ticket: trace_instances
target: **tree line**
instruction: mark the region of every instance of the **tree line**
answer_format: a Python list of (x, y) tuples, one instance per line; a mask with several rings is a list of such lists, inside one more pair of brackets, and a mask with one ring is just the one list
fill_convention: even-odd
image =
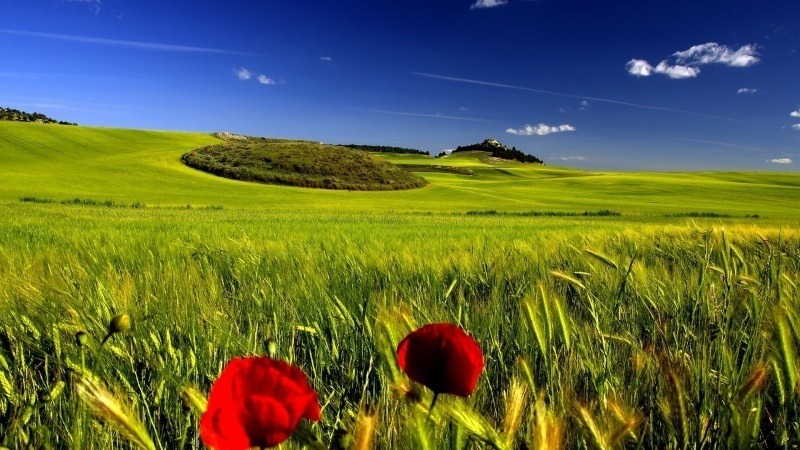
[(24, 112), (16, 109), (0, 107), (0, 120), (27, 122), (52, 123), (66, 125), (77, 125), (77, 123), (72, 123), (64, 121), (58, 121), (38, 112), (30, 113)]
[(415, 149), (406, 148), (390, 146), (364, 145), (347, 144), (340, 146), (352, 149), (374, 152), (386, 153), (405, 154), (415, 154), (429, 156), (431, 154), (427, 151), (423, 151)]

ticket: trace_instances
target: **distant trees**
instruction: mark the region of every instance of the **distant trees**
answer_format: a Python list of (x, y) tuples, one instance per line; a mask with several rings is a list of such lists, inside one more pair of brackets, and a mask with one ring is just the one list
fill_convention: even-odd
[(542, 160), (533, 155), (526, 154), (518, 150), (514, 147), (510, 148), (493, 139), (487, 139), (484, 142), (467, 146), (459, 146), (452, 153), (470, 151), (481, 151), (490, 152), (493, 157), (509, 160), (513, 160), (526, 163), (532, 163), (543, 164)]
[(364, 145), (346, 144), (348, 145), (340, 145), (352, 149), (374, 152), (386, 153), (405, 154), (417, 154), (421, 155), (430, 156), (430, 153), (427, 151), (423, 151), (415, 149), (406, 148), (390, 146)]
[(38, 112), (30, 113), (24, 112), (16, 109), (0, 107), (0, 120), (27, 122), (50, 123), (65, 125), (77, 125), (77, 123), (72, 123), (64, 121), (58, 121)]

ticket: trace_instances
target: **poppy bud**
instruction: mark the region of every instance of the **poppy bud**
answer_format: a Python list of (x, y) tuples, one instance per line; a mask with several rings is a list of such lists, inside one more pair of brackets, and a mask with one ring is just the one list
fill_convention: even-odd
[(334, 435), (330, 446), (331, 450), (347, 450), (352, 448), (354, 441), (351, 435), (345, 430), (341, 429), (337, 429), (334, 433)]
[(112, 317), (108, 327), (108, 331), (105, 337), (101, 342), (101, 348), (108, 340), (114, 334), (124, 332), (130, 329), (131, 324), (131, 320), (129, 315), (124, 313), (120, 313)]
[(131, 323), (130, 315), (123, 313), (114, 316), (111, 320), (109, 324), (108, 333), (109, 335), (117, 333), (124, 332), (130, 329)]
[(88, 341), (87, 334), (83, 331), (78, 331), (75, 335), (75, 341), (77, 346), (81, 347), (86, 346)]
[(272, 338), (268, 338), (264, 343), (269, 357), (274, 359), (277, 355), (277, 342)]

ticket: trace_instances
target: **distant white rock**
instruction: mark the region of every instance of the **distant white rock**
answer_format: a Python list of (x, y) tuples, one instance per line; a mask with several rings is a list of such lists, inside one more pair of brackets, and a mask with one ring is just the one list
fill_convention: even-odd
[(231, 140), (240, 141), (247, 141), (250, 139), (246, 136), (229, 132), (218, 132), (213, 135), (220, 139), (228, 141), (233, 141)]

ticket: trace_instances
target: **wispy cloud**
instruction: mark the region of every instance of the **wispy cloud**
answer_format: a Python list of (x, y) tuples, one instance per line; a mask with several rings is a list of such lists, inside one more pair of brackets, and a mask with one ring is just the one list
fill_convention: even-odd
[(741, 88), (736, 92), (739, 94), (754, 94), (758, 92), (758, 89), (750, 88)]
[(687, 50), (674, 53), (673, 55), (679, 63), (693, 65), (716, 64), (721, 64), (733, 67), (748, 67), (758, 62), (757, 51), (756, 46), (752, 44), (744, 45), (737, 50), (733, 50), (726, 46), (711, 42), (703, 44), (694, 46)]
[(412, 74), (424, 77), (441, 80), (473, 84), (500, 88), (511, 89), (555, 96), (580, 99), (637, 108), (662, 111), (685, 114), (694, 116), (712, 118), (742, 123), (738, 119), (721, 116), (703, 114), (685, 110), (648, 105), (634, 103), (611, 99), (564, 93), (498, 83), (446, 76), (421, 72), (412, 72)]
[(800, 117), (800, 109), (791, 112), (790, 115), (792, 117)]
[(667, 137), (667, 139), (677, 140), (678, 141), (698, 143), (715, 145), (720, 146), (745, 150), (756, 151), (770, 151), (764, 148), (748, 146), (726, 142), (715, 141), (711, 140), (692, 139), (673, 137)]
[(772, 159), (768, 160), (768, 162), (778, 164), (790, 164), (794, 161), (793, 160), (789, 158), (774, 158), (776, 159)]
[(582, 111), (588, 109), (589, 105), (589, 103), (587, 100), (583, 100), (580, 102), (579, 109)]
[(504, 5), (508, 3), (508, 0), (478, 0), (470, 6), (470, 9), (481, 9), (492, 8)]
[(6, 104), (3, 106), (24, 109), (29, 108), (34, 110), (41, 109), (43, 113), (49, 110), (60, 110), (84, 112), (107, 115), (117, 115), (122, 114), (122, 111), (129, 109), (129, 105), (86, 102), (77, 102), (70, 100), (55, 98), (27, 97), (25, 98), (14, 98), (3, 100)]
[(389, 111), (383, 110), (367, 110), (370, 112), (384, 114), (418, 117), (429, 118), (456, 120), (479, 122), (488, 123), (492, 123), (492, 121), (481, 119), (465, 117), (443, 115), (439, 113), (435, 114), (415, 113), (407, 112)]
[(200, 53), (223, 54), (247, 55), (254, 56), (264, 56), (230, 50), (200, 47), (133, 41), (121, 40), (102, 38), (57, 34), (25, 31), (6, 29), (0, 28), (0, 33), (12, 35), (82, 43), (89, 44), (123, 47), (144, 50), (171, 52)]
[(324, 56), (320, 57), (320, 60), (324, 62), (332, 62), (333, 60), (333, 58), (329, 56)]
[(28, 73), (14, 72), (0, 72), (0, 78), (8, 78), (31, 79), (40, 79), (43, 77), (39, 74)]
[(535, 126), (527, 124), (521, 129), (516, 129), (510, 128), (506, 130), (507, 133), (516, 135), (529, 136), (533, 135), (542, 136), (562, 132), (568, 132), (575, 131), (575, 127), (567, 124), (556, 126), (551, 126), (541, 123)]
[(78, 3), (87, 4), (90, 12), (95, 15), (99, 15), (102, 5), (102, 0), (66, 0), (67, 2), (72, 3)]
[(276, 84), (275, 80), (271, 79), (261, 73), (257, 78), (257, 80), (260, 84), (265, 85), (274, 85)]
[(252, 72), (247, 69), (243, 67), (242, 68), (235, 70), (236, 76), (237, 76), (239, 80), (245, 81), (249, 80), (252, 76)]
[(587, 159), (583, 156), (578, 156), (566, 156), (554, 157), (550, 158), (551, 160), (572, 161), (583, 161)]
[(757, 47), (752, 44), (745, 45), (736, 50), (713, 42), (694, 46), (684, 51), (675, 52), (667, 59), (663, 60), (655, 66), (642, 59), (632, 59), (626, 63), (626, 70), (631, 75), (639, 77), (647, 77), (653, 74), (661, 74), (674, 79), (692, 78), (698, 76), (700, 72), (699, 66), (711, 64), (721, 64), (731, 67), (748, 67), (758, 62)]
[(792, 128), (799, 130), (800, 130), (800, 124), (796, 124), (792, 125)]

